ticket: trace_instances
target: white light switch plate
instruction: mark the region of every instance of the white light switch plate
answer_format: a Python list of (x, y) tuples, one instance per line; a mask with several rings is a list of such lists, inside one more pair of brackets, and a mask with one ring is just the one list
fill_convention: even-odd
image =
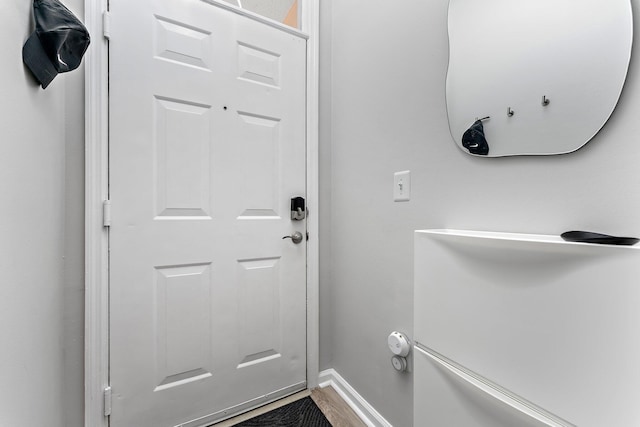
[(399, 202), (406, 201), (410, 201), (411, 187), (411, 182), (410, 171), (403, 171), (394, 173), (394, 201)]

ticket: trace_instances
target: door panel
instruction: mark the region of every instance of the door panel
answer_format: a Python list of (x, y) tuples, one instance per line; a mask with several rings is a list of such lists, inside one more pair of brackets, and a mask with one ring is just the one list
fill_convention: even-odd
[(200, 425), (227, 417), (306, 386), (306, 245), (281, 239), (295, 231), (305, 232), (305, 221), (290, 221), (289, 198), (305, 195), (305, 40), (200, 1), (176, 0), (111, 0), (112, 32), (110, 44), (110, 194), (113, 218), (110, 237), (110, 295), (111, 385), (114, 392), (112, 426), (153, 426)]

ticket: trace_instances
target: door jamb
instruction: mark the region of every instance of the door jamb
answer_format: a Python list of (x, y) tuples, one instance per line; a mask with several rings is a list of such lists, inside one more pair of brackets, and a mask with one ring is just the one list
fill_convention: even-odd
[(84, 426), (108, 427), (107, 409), (105, 404), (104, 391), (109, 385), (108, 303), (108, 230), (103, 223), (103, 202), (108, 198), (108, 42), (103, 35), (103, 15), (108, 6), (108, 0), (84, 0), (85, 24), (92, 37), (92, 46), (86, 53), (84, 62), (85, 70), (85, 306), (84, 341)]
[[(105, 390), (109, 385), (109, 333), (108, 228), (104, 226), (103, 202), (109, 198), (108, 170), (108, 41), (104, 35), (104, 14), (108, 9), (108, 0), (84, 0), (86, 26), (92, 36), (92, 45), (85, 58), (85, 258), (84, 397), (84, 414), (85, 426), (108, 427), (109, 408), (105, 404)], [(306, 119), (307, 155), (307, 198), (311, 211), (306, 225), (309, 234), (307, 259), (307, 388), (317, 387), (319, 370), (319, 196), (318, 140), (319, 124), (319, 0), (300, 0), (302, 31), (308, 34), (307, 47), (307, 115)], [(207, 0), (215, 4), (219, 0)]]
[(319, 125), (319, 58), (320, 0), (301, 0), (301, 15), (302, 30), (310, 36), (307, 42), (307, 110), (306, 125), (307, 133), (306, 137), (307, 145), (307, 195), (308, 203), (313, 209), (307, 220), (307, 230), (309, 236), (307, 250), (307, 387), (310, 389), (318, 387), (319, 371), (319, 270), (320, 266), (319, 259)]

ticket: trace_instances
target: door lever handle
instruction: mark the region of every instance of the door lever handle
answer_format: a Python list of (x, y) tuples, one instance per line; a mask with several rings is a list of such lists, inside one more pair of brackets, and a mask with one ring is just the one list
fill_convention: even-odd
[(292, 234), (293, 235), (287, 236), (285, 236), (281, 239), (286, 239), (290, 238), (294, 244), (298, 244), (302, 242), (303, 238), (303, 236), (301, 232), (297, 231)]

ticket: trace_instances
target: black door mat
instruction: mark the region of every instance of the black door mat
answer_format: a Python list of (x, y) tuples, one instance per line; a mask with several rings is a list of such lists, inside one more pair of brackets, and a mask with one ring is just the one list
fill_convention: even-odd
[(332, 427), (326, 418), (310, 397), (306, 397), (261, 415), (242, 422), (233, 427)]

